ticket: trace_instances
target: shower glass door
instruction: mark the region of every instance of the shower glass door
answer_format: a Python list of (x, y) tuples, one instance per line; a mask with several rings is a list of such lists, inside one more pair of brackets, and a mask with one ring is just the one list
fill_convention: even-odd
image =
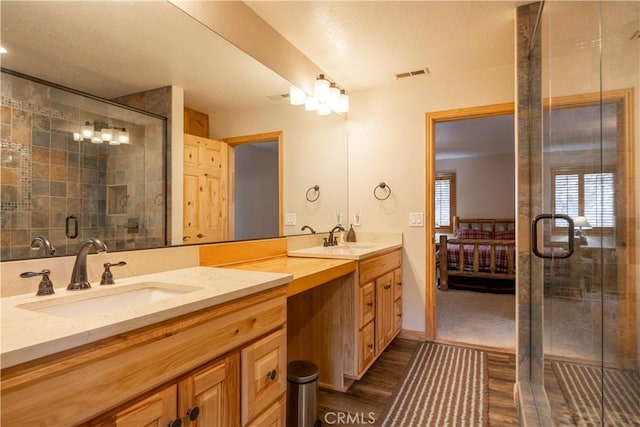
[[(541, 21), (542, 41), (542, 95), (543, 99), (541, 160), (540, 165), (542, 200), (536, 203), (541, 212), (550, 215), (538, 224), (539, 248), (545, 257), (539, 265), (544, 296), (542, 325), (544, 356), (544, 385), (554, 420), (558, 425), (632, 425), (640, 421), (640, 379), (638, 356), (638, 287), (634, 270), (636, 262), (636, 191), (634, 167), (638, 151), (634, 145), (638, 130), (634, 128), (634, 93), (640, 85), (640, 41), (631, 36), (640, 26), (640, 2), (545, 2)], [(567, 215), (570, 221), (557, 216)]]

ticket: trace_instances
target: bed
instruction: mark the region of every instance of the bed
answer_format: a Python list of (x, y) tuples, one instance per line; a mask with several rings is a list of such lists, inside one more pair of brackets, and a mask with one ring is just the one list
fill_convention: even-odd
[(440, 235), (436, 262), (439, 275), (439, 288), (443, 291), (447, 291), (451, 282), (459, 278), (461, 282), (471, 283), (469, 285), (487, 290), (494, 290), (491, 283), (493, 279), (498, 279), (494, 282), (499, 284), (498, 288), (512, 292), (514, 290), (515, 276), (515, 219), (478, 218), (464, 219), (454, 217), (453, 226), (455, 233), (453, 239), (446, 235)]

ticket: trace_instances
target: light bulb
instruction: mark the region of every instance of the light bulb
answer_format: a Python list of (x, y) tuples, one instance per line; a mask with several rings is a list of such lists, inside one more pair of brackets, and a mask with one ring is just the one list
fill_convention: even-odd
[(81, 127), (81, 132), (80, 132), (84, 138), (90, 139), (92, 138), (94, 134), (94, 130), (93, 126), (90, 122), (86, 121), (84, 126)]
[(332, 109), (336, 109), (337, 106), (340, 98), (340, 89), (333, 83), (331, 83), (329, 93), (328, 103)]
[(91, 142), (95, 144), (100, 144), (104, 141), (100, 138), (100, 136), (95, 135), (91, 138)]
[(81, 134), (82, 133), (77, 132), (73, 132), (73, 137), (74, 141), (81, 141), (83, 138)]
[(336, 112), (341, 113), (347, 113), (349, 110), (349, 96), (344, 92), (346, 91), (342, 90), (340, 96), (339, 100), (335, 109)]
[(315, 98), (311, 97), (308, 97), (305, 102), (305, 110), (308, 111), (313, 111), (317, 110), (318, 106), (318, 102)]
[(290, 95), (290, 101), (291, 105), (301, 105), (305, 104), (306, 96), (305, 92), (301, 89), (297, 87), (292, 85), (290, 88), (289, 97)]
[(106, 142), (112, 141), (114, 136), (113, 129), (108, 128), (105, 128), (101, 129), (101, 139)]
[(127, 144), (130, 142), (129, 135), (125, 128), (121, 128), (123, 129), (118, 132), (118, 141), (122, 144)]
[(320, 74), (314, 85), (314, 96), (318, 101), (320, 103), (327, 101), (329, 97), (330, 86), (330, 82), (324, 78), (324, 74)]
[(317, 114), (320, 115), (327, 115), (331, 113), (331, 108), (328, 102), (322, 102), (318, 104), (317, 110)]
[(113, 145), (115, 146), (120, 145), (120, 142), (116, 139), (114, 139), (109, 141), (109, 145)]

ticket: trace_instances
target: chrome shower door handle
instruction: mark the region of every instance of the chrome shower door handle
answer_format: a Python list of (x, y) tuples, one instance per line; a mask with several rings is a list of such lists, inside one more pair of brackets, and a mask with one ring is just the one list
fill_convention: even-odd
[[(531, 229), (531, 249), (534, 254), (535, 255), (541, 258), (552, 259), (561, 259), (568, 258), (574, 253), (574, 238), (573, 238), (575, 230), (573, 219), (569, 215), (561, 214), (541, 214), (536, 216), (532, 222)], [(568, 233), (568, 249), (566, 253), (558, 254), (554, 254), (553, 251), (546, 253), (543, 250), (541, 253), (538, 249), (538, 234), (537, 230), (539, 221), (548, 219), (552, 220), (559, 219), (565, 219), (568, 223), (567, 231)]]

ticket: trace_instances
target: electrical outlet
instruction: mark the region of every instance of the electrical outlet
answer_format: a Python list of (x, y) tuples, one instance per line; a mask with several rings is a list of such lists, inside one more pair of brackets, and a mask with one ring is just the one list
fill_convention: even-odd
[(361, 226), (361, 214), (360, 212), (356, 212), (353, 216), (353, 220), (352, 225), (357, 226)]
[(296, 224), (296, 214), (294, 213), (285, 213), (285, 225), (288, 226), (295, 226)]

